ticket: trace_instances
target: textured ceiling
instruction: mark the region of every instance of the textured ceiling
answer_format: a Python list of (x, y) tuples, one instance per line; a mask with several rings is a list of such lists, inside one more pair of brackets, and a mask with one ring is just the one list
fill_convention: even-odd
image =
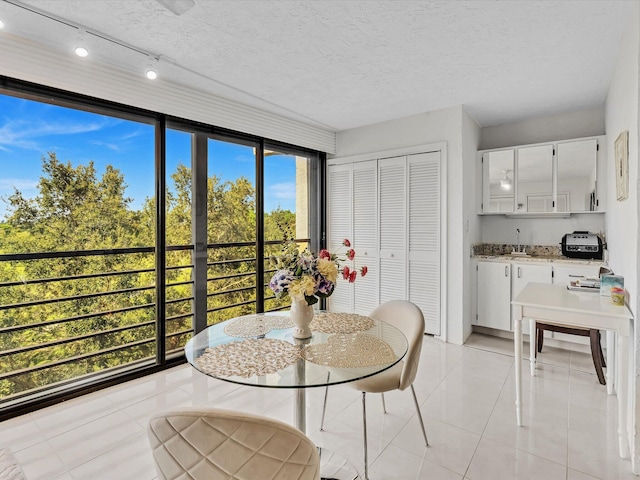
[(3, 0), (0, 4), (0, 16), (7, 24), (6, 31), (67, 50), (77, 37), (76, 29), (19, 7), (28, 6), (141, 50), (141, 53), (92, 36), (92, 60), (106, 62), (128, 70), (144, 70), (148, 54), (161, 57), (157, 67), (164, 78), (327, 128), (340, 130), (462, 104), (482, 127), (601, 106), (604, 101), (630, 10), (630, 1), (569, 1), (400, 1), (194, 0), (195, 5), (179, 17), (154, 0)]

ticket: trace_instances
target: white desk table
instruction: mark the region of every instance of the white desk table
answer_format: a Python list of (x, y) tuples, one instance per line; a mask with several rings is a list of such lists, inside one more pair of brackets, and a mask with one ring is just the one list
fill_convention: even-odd
[[(607, 331), (607, 386), (609, 394), (613, 394), (614, 379), (611, 366), (616, 365), (617, 379), (615, 383), (618, 403), (618, 433), (620, 458), (629, 458), (630, 454), (627, 434), (629, 343), (633, 328), (632, 323), (633, 316), (627, 307), (613, 304), (610, 297), (602, 296), (594, 292), (581, 292), (569, 291), (565, 285), (554, 284), (528, 283), (511, 303), (515, 308), (514, 340), (516, 388), (516, 408), (517, 424), (522, 426), (522, 319), (530, 320), (530, 375), (535, 376), (535, 321), (560, 325), (603, 330)], [(613, 355), (613, 343), (612, 336), (617, 333), (617, 359)]]

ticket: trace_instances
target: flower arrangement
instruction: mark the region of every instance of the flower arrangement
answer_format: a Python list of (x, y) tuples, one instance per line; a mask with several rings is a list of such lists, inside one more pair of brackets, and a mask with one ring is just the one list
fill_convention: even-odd
[[(348, 239), (344, 240), (342, 246), (347, 248), (346, 252), (339, 254), (332, 254), (324, 248), (316, 255), (306, 249), (300, 252), (297, 245), (292, 239), (286, 241), (281, 257), (271, 259), (279, 270), (272, 276), (269, 286), (278, 298), (284, 298), (288, 295), (294, 300), (306, 299), (307, 305), (313, 305), (321, 298), (328, 298), (334, 291), (339, 273), (346, 280), (351, 283), (355, 282), (358, 273), (347, 266), (341, 266), (341, 262), (354, 259), (356, 253)], [(363, 265), (360, 269), (360, 275), (364, 277), (367, 273), (367, 267)]]

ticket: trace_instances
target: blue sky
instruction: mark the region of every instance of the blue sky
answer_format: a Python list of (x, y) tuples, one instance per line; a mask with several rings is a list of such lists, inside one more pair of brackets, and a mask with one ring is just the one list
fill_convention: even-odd
[[(37, 195), (37, 184), (41, 173), (42, 157), (52, 150), (59, 160), (77, 165), (94, 161), (98, 174), (102, 174), (108, 163), (123, 172), (127, 186), (126, 195), (134, 199), (133, 208), (139, 208), (147, 197), (152, 197), (154, 192), (154, 126), (7, 96), (0, 93), (0, 222), (6, 214), (6, 205), (1, 199), (13, 193), (14, 186), (28, 198)], [(276, 155), (265, 158), (265, 210), (270, 211), (278, 207), (295, 211), (295, 161), (293, 157)], [(209, 175), (216, 174), (224, 180), (234, 180), (244, 175), (255, 185), (255, 167), (253, 149), (246, 146), (217, 141), (209, 141)], [(167, 138), (167, 179), (179, 163), (189, 166), (191, 141), (189, 134), (169, 130)]]

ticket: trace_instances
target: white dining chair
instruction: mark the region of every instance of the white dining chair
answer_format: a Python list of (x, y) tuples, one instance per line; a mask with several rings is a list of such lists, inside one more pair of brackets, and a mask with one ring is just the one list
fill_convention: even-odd
[[(368, 480), (368, 465), (366, 409), (366, 393), (381, 393), (384, 413), (387, 413), (384, 398), (384, 392), (396, 390), (404, 390), (410, 387), (426, 446), (429, 446), (426, 431), (413, 385), (417, 372), (424, 335), (425, 322), (421, 310), (414, 304), (408, 301), (397, 300), (387, 302), (375, 309), (369, 316), (378, 320), (386, 322), (398, 328), (407, 338), (408, 348), (405, 358), (392, 367), (378, 374), (346, 384), (362, 392), (364, 451), (364, 472), (365, 480)], [(326, 407), (328, 387), (325, 394), (320, 430), (323, 430)]]
[(155, 464), (158, 480), (320, 480), (320, 461), (317, 447), (306, 435), (296, 428), (278, 420), (247, 413), (211, 408), (207, 409), (183, 409), (157, 414), (150, 419), (147, 430)]

